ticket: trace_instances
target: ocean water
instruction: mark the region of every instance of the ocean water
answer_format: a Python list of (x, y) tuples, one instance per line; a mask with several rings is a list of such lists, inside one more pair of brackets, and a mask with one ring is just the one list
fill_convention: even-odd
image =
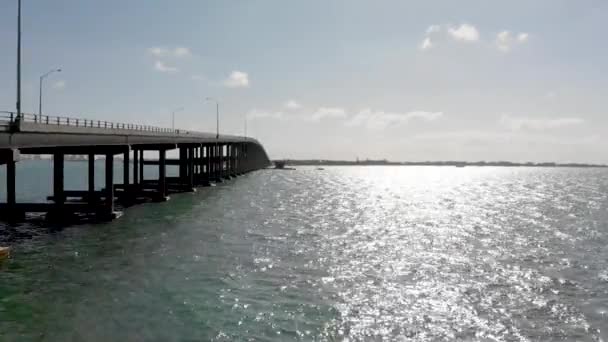
[[(323, 170), (302, 166), (294, 171), (262, 170), (192, 194), (173, 195), (169, 202), (130, 207), (119, 220), (107, 224), (79, 225), (51, 231), (39, 226), (12, 229), (30, 232), (13, 243), (13, 258), (0, 266), (0, 341), (608, 341), (608, 170), (567, 168), (327, 167)], [(39, 186), (23, 183), (21, 196), (49, 195), (38, 176)], [(23, 179), (41, 173), (39, 166), (20, 173)]]

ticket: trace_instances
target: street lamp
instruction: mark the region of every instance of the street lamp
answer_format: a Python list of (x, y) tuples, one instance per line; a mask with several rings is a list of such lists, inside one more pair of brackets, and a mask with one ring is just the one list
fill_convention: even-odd
[(216, 100), (216, 99), (209, 97), (207, 97), (206, 100), (208, 101), (215, 102), (216, 106), (216, 139), (219, 139), (219, 101)]
[(21, 119), (20, 118), (21, 114), (21, 0), (18, 0), (17, 29), (17, 98), (16, 102), (17, 118)]
[(43, 81), (46, 77), (55, 72), (60, 72), (63, 70), (59, 69), (55, 69), (51, 70), (41, 76), (40, 75), (39, 92), (39, 115), (42, 115), (42, 87)]
[(172, 130), (175, 130), (175, 114), (180, 111), (184, 110), (184, 107), (179, 107), (172, 111)]

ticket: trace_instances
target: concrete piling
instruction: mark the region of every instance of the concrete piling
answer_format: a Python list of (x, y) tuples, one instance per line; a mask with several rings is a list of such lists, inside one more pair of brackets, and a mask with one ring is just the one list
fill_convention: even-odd
[[(84, 217), (93, 217), (99, 220), (110, 220), (120, 215), (115, 210), (115, 204), (119, 203), (124, 207), (149, 200), (156, 201), (166, 201), (170, 192), (194, 191), (196, 186), (206, 186), (213, 182), (219, 183), (265, 165), (268, 161), (260, 145), (245, 142), (211, 141), (212, 142), (173, 144), (168, 143), (152, 144), (119, 145), (67, 146), (31, 147), (15, 150), (0, 149), (0, 164), (6, 164), (6, 203), (0, 203), (0, 219), (7, 221), (26, 216), (26, 212), (34, 212), (46, 213), (49, 220), (55, 222), (70, 222), (83, 214), (92, 214)], [(16, 163), (20, 152), (30, 154), (51, 154), (53, 158), (52, 165), (53, 192), (48, 203), (18, 203), (16, 196)], [(83, 155), (87, 165), (87, 188), (65, 190), (65, 167), (66, 155)], [(97, 191), (95, 181), (95, 158), (98, 154), (104, 156), (105, 182), (102, 191)], [(116, 154), (122, 154), (122, 184), (114, 184), (114, 160)], [(158, 165), (158, 178), (145, 180), (144, 165)], [(179, 165), (179, 177), (167, 177), (167, 165)], [(158, 160), (145, 160), (144, 151), (158, 151)], [(178, 148), (179, 159), (167, 159), (167, 151)]]

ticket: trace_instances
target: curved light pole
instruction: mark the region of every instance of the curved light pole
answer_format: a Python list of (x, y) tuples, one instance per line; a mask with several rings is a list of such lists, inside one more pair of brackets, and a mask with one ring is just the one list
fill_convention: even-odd
[(59, 69), (55, 69), (51, 70), (41, 76), (40, 75), (39, 94), (39, 115), (42, 115), (42, 90), (43, 80), (51, 74), (55, 72), (60, 72), (63, 70)]
[(184, 107), (180, 107), (175, 109), (172, 111), (172, 130), (175, 130), (175, 115), (176, 113), (184, 110)]
[(216, 139), (219, 139), (219, 101), (216, 100), (216, 99), (209, 97), (208, 97), (204, 100), (208, 101), (215, 102), (216, 106)]

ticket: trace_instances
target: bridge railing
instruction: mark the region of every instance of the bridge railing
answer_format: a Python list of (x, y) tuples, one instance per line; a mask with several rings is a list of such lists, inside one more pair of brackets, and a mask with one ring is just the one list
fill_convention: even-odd
[(184, 133), (189, 134), (189, 131), (153, 126), (114, 122), (102, 120), (97, 120), (77, 118), (64, 116), (56, 116), (22, 113), (18, 116), (16, 112), (0, 111), (0, 120), (11, 124), (15, 124), (19, 122), (27, 122), (43, 124), (89, 128), (114, 129), (133, 130), (140, 131), (177, 134)]

